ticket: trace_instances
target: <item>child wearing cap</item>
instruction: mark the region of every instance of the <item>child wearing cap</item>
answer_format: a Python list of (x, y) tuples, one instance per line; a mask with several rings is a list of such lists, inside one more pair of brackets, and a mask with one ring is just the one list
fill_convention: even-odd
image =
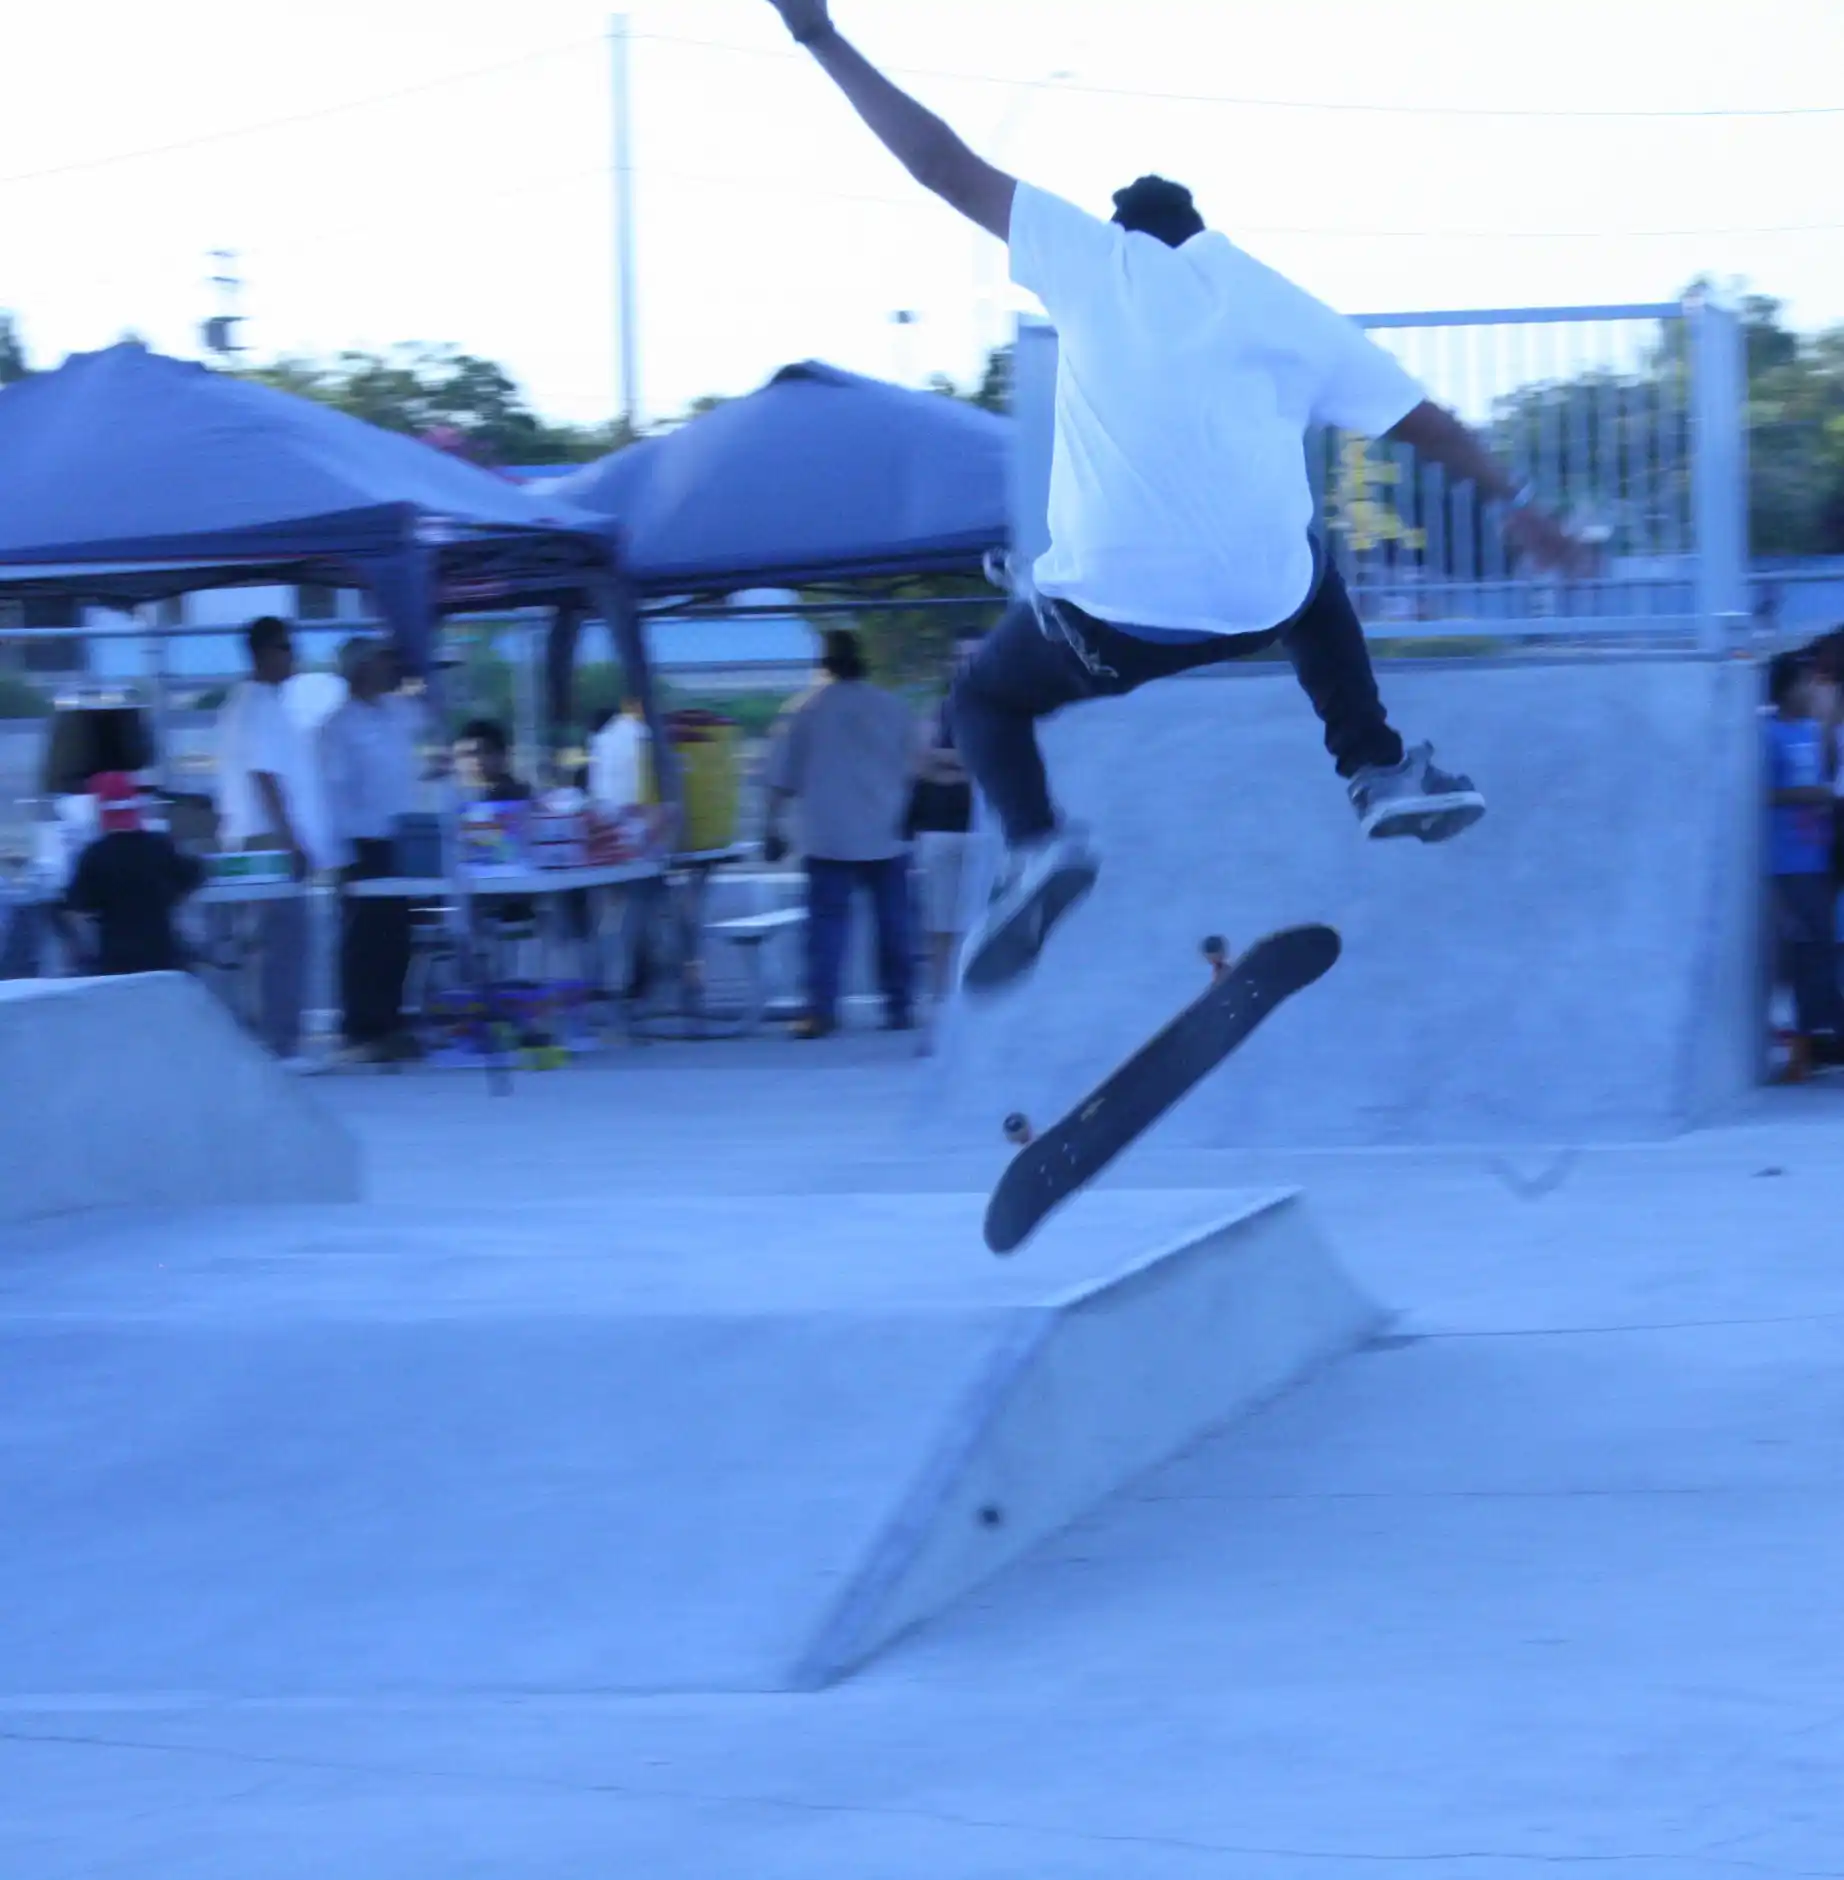
[(173, 927), (173, 910), (202, 884), (205, 870), (198, 860), (182, 852), (166, 834), (142, 827), (137, 784), (125, 773), (104, 773), (92, 778), (90, 788), (98, 803), (102, 833), (81, 852), (64, 899), (67, 911), (93, 916), (97, 924), (97, 942), (89, 970), (108, 975), (183, 969), (186, 961)]

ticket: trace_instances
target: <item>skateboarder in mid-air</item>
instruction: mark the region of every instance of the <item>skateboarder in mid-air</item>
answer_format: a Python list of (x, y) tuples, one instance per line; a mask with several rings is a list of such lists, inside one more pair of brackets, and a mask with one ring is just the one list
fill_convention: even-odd
[(1425, 399), (1417, 382), (1354, 324), (1207, 228), (1184, 187), (1149, 176), (1118, 192), (1110, 224), (980, 159), (946, 124), (880, 74), (833, 26), (827, 0), (771, 0), (795, 39), (807, 48), (875, 134), (916, 179), (1009, 246), (1013, 279), (1043, 302), (1060, 336), (1060, 362), (1049, 511), (1051, 544), (1028, 585), (958, 678), (950, 706), (960, 753), (1003, 824), (1008, 859), (982, 923), (967, 941), (962, 982), (975, 991), (1003, 985), (1030, 969), (1053, 924), (1093, 886), (1099, 864), (1082, 831), (1061, 821), (1052, 803), (1034, 722), (1062, 708), (1283, 642), (1317, 714), (1365, 836), (1446, 841), (1485, 813), (1470, 779), (1438, 769), (1427, 744), (1406, 750), (1382, 708), (1361, 627), (1339, 574), (1316, 537), (1303, 438), (1314, 423), (1401, 441), (1503, 505), (1507, 541), (1540, 564), (1584, 571), (1587, 554), (1453, 415)]

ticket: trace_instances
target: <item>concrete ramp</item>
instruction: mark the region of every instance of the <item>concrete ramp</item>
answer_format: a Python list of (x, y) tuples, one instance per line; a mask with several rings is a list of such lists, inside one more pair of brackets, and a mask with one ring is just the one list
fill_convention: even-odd
[(0, 1221), (0, 1226), (90, 1208), (355, 1200), (360, 1188), (360, 1152), (347, 1131), (245, 1034), (201, 984), (183, 973), (0, 984)]
[(1364, 842), (1292, 674), (1270, 671), (1179, 680), (1073, 710), (1044, 727), (1051, 769), (1068, 812), (1095, 827), (1105, 870), (1092, 898), (1058, 933), (1026, 985), (956, 1013), (919, 1118), (929, 1127), (991, 1134), (1015, 1107), (1046, 1120), (1061, 1112), (1202, 986), (1198, 941), (1215, 931), (1242, 945), (1278, 926), (1325, 920), (1342, 931), (1346, 951), (1331, 976), (1280, 1013), (1158, 1132), (1162, 1142), (1195, 1146), (1517, 1141), (1667, 1133), (1720, 1112), (1753, 1086), (1761, 1047), (1758, 696), (1754, 672), (1742, 663), (1585, 659), (1554, 665), (1392, 666), (1381, 677), (1393, 721), (1411, 742), (1431, 737), (1443, 762), (1474, 775), (1491, 805), (1486, 820), (1448, 846)]
[(22, 1233), (0, 1301), (1, 1691), (314, 1693), (393, 1690), (790, 1689), (826, 1684), (1133, 1478), (1361, 1341), (1379, 1321), (1288, 1194), (1090, 1196), (1010, 1264), (983, 1251), (980, 1196), (835, 1197), (824, 1200), (611, 1200), (605, 1211), (247, 1210)]

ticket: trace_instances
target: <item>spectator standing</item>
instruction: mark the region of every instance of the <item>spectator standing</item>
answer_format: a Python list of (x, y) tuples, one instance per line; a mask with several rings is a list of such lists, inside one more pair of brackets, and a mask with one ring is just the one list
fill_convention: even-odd
[(103, 773), (91, 780), (91, 791), (99, 810), (100, 833), (80, 853), (62, 905), (69, 911), (96, 919), (96, 945), (86, 969), (104, 975), (184, 970), (187, 958), (173, 929), (173, 913), (179, 904), (202, 885), (206, 871), (195, 857), (182, 853), (166, 833), (143, 827), (139, 789), (133, 778), (122, 773)]
[(1766, 723), (1771, 826), (1770, 843), (1774, 916), (1784, 982), (1789, 985), (1795, 1005), (1795, 1030), (1786, 1077), (1800, 1082), (1816, 1064), (1840, 1062), (1844, 1040), (1844, 995), (1840, 995), (1831, 845), (1834, 792), (1827, 776), (1826, 739), (1811, 662), (1802, 654), (1782, 653), (1769, 664), (1769, 685), (1773, 714)]
[[(1829, 767), (1834, 789), (1832, 859), (1834, 891), (1844, 898), (1844, 627), (1837, 627), (1811, 647), (1822, 719), (1826, 728)], [(1838, 930), (1839, 941), (1844, 944), (1844, 923)]]
[[(219, 716), (217, 778), (220, 847), (229, 850), (281, 850), (290, 857), (294, 881), (304, 884), (312, 873), (332, 866), (317, 763), (311, 740), (289, 712), (283, 691), (295, 668), (292, 630), (285, 620), (267, 615), (252, 622), (245, 633), (252, 675), (232, 689)], [(291, 1069), (309, 1071), (319, 1067), (301, 1053), (309, 907), (299, 892), (262, 904), (259, 917), (261, 960), (261, 1035), (272, 1052)]]
[[(348, 687), (348, 699), (331, 713), (320, 730), (320, 752), (331, 836), (339, 856), (343, 889), (397, 873), (396, 830), (400, 819), (415, 810), (420, 717), (414, 705), (396, 691), (397, 675), (391, 650), (380, 641), (354, 639), (341, 650), (340, 667)], [(411, 955), (411, 913), (408, 901), (346, 894), (341, 899), (340, 987), (343, 1034), (350, 1060), (357, 1062), (401, 1061), (417, 1053), (403, 1026), (402, 1004)]]
[(587, 794), (598, 810), (613, 816), (640, 804), (645, 790), (649, 735), (639, 700), (626, 698), (620, 710), (611, 714), (595, 729), (589, 744)]
[(807, 1014), (796, 1028), (799, 1036), (818, 1039), (836, 1031), (841, 977), (854, 888), (869, 890), (875, 914), (880, 985), (887, 1029), (911, 1029), (913, 969), (907, 848), (903, 831), (915, 761), (916, 723), (907, 704), (869, 681), (856, 636), (845, 629), (826, 633), (822, 666), (828, 679), (782, 718), (765, 773), (769, 799), (764, 855), (777, 861), (788, 851), (783, 819), (790, 801), (798, 804), (800, 845), (807, 877)]
[[(971, 779), (954, 745), (950, 714), (945, 705), (938, 711), (920, 761), (911, 797), (906, 832), (914, 842), (917, 901), (926, 948), (927, 986), (931, 1015), (938, 1014), (952, 990), (956, 954), (962, 937), (965, 863), (971, 839), (973, 800)], [(950, 685), (980, 642), (978, 634), (957, 638), (949, 680)], [(925, 1029), (920, 1047), (925, 1053), (931, 1046)]]

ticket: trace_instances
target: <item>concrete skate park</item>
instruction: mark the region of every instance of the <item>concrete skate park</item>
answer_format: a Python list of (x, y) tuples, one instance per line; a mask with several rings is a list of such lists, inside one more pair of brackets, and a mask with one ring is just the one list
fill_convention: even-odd
[[(646, 1046), (495, 1092), (471, 1074), (297, 1082), (278, 1073), (191, 980), (23, 983), (0, 1006), (0, 1154), (5, 1540), (0, 1546), (0, 1873), (168, 1875), (1223, 1876), (1422, 1871), (1500, 1878), (1595, 1864), (1651, 1879), (1825, 1870), (1844, 1832), (1838, 1715), (1844, 1097), (1831, 1085), (1764, 1090), (1755, 668), (1732, 646), (1385, 663), (1391, 715), (1478, 778), (1492, 813), (1450, 849), (1362, 844), (1291, 677), (1263, 666), (1186, 681), (1057, 721), (1047, 741), (1071, 810), (1093, 824), (1105, 872), (1029, 983), (1000, 1004), (955, 1008), (933, 1060), (879, 1035)], [(1202, 983), (1197, 942), (1309, 919), (1341, 929), (1344, 960), (1012, 1260), (994, 1261), (978, 1231), (1011, 1108), (1053, 1117)]]
[[(4, 1865), (33, 1874), (533, 1871), (1267, 1874), (1387, 1860), (1506, 1875), (1569, 1857), (1667, 1875), (1808, 1864), (1836, 1832), (1837, 1341), (1844, 1283), (1837, 1093), (1754, 1089), (1758, 978), (1747, 921), (1715, 918), (1748, 861), (1749, 818), (1686, 813), (1750, 746), (1752, 697), (1733, 662), (1682, 662), (1387, 676), (1398, 717), (1456, 744), (1461, 720), (1491, 728), (1477, 768), (1496, 808), (1468, 853), (1360, 849), (1304, 709), (1274, 676), (1180, 684), (1160, 779), (1196, 812), (1167, 818), (1139, 799), (1098, 820), (1108, 873), (1025, 993), (921, 1064), (867, 1034), (824, 1061), (778, 1042), (658, 1046), (494, 1097), (472, 1076), (300, 1084), (275, 1072), (188, 980), (26, 986), (0, 1008), (8, 1087), (69, 1095), (7, 1113), (5, 1294)], [(1281, 917), (1333, 919), (1349, 937), (1342, 966), (1011, 1262), (992, 1260), (977, 1229), (1009, 1105), (1054, 1101), (1188, 987), (1198, 931), (1256, 932)], [(1057, 728), (1073, 795), (1137, 737), (1133, 701)], [(1297, 833), (1288, 845), (1217, 774), (1219, 748), (1251, 746)], [(54, 1145), (107, 1114), (77, 1193)], [(1594, 828), (1592, 802), (1627, 792), (1632, 818)], [(1248, 863), (1210, 875), (1203, 845)]]

